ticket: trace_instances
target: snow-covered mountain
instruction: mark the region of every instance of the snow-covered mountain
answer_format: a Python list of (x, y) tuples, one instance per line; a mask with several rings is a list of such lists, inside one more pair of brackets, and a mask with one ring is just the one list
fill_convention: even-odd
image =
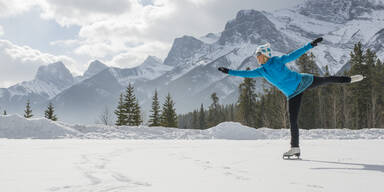
[(314, 1), (316, 0), (306, 1), (304, 4), (298, 6), (297, 11), (301, 14), (310, 17), (329, 22), (338, 23), (342, 24), (355, 19), (360, 19), (360, 17), (367, 13), (371, 13), (377, 10), (383, 10), (384, 6), (383, 2), (374, 0), (320, 0)]
[(84, 72), (83, 76), (79, 77), (78, 80), (79, 81), (81, 81), (89, 78), (104, 70), (108, 68), (108, 66), (97, 60), (95, 60), (89, 64), (88, 69)]
[[(349, 55), (353, 48), (354, 44), (360, 41), (365, 48), (370, 48), (377, 52), (379, 58), (384, 59), (384, 6), (382, 2), (370, 0), (308, 0), (297, 7), (270, 12), (253, 10), (240, 10), (233, 19), (227, 22), (223, 31), (208, 34), (198, 38), (190, 36), (183, 36), (175, 39), (168, 55), (163, 62), (159, 59), (151, 56), (140, 66), (128, 69), (107, 67), (98, 61), (93, 62), (83, 76), (67, 81), (62, 85), (56, 87), (57, 81), (54, 81), (55, 87), (47, 89), (45, 98), (48, 98), (57, 105), (58, 114), (64, 119), (73, 122), (93, 122), (104, 107), (108, 106), (111, 110), (115, 108), (119, 94), (123, 92), (128, 83), (134, 84), (137, 96), (142, 105), (146, 117), (150, 108), (151, 98), (155, 89), (159, 90), (160, 102), (170, 92), (175, 102), (178, 113), (188, 112), (199, 107), (202, 102), (206, 106), (210, 104), (210, 95), (215, 91), (219, 97), (221, 103), (235, 103), (238, 96), (238, 86), (243, 79), (238, 77), (228, 76), (217, 71), (217, 67), (222, 66), (235, 69), (255, 68), (259, 66), (252, 54), (256, 47), (267, 42), (271, 43), (274, 55), (282, 55), (294, 50), (320, 36), (324, 37), (324, 42), (319, 46), (311, 50), (314, 54), (321, 73), (325, 73), (327, 68), (332, 75), (348, 69)], [(260, 78), (256, 78), (258, 92), (263, 92), (269, 85)], [(9, 100), (10, 89), (0, 89), (0, 101)], [(288, 63), (288, 67), (297, 71), (297, 66), (293, 63)], [(16, 91), (22, 88), (11, 88)], [(73, 85), (66, 87), (72, 81)]]
[(39, 67), (34, 79), (31, 81), (26, 81), (16, 85), (9, 88), (8, 89), (12, 96), (22, 96), (27, 95), (32, 93), (40, 95), (43, 97), (49, 98), (54, 96), (70, 86), (75, 82), (72, 75), (62, 62), (58, 62), (48, 65)]
[(62, 62), (58, 62), (48, 65), (39, 67), (34, 79), (30, 81), (25, 81), (21, 83), (15, 85), (8, 88), (4, 88), (0, 89), (0, 106), (7, 110), (9, 112), (16, 112), (21, 113), (25, 106), (25, 104), (28, 99), (31, 101), (31, 105), (40, 109), (40, 105), (44, 103), (55, 96), (59, 93), (73, 85), (74, 81), (74, 78), (70, 72), (65, 66)]
[[(110, 111), (113, 111), (119, 96), (129, 84), (146, 83), (162, 75), (166, 72), (170, 71), (173, 67), (163, 64), (161, 60), (153, 56), (149, 56), (142, 64), (134, 68), (123, 68), (109, 67), (94, 75), (76, 84), (57, 95), (51, 100), (57, 107), (57, 113), (63, 115), (65, 120), (72, 122), (79, 122), (79, 117), (81, 117), (81, 122), (95, 122), (98, 116), (105, 107), (108, 107)], [(148, 93), (138, 87), (137, 94), (141, 101), (148, 97)]]
[(293, 9), (286, 9), (277, 11), (273, 13), (265, 13), (271, 21), (277, 25), (279, 29), (296, 41), (302, 44), (318, 36), (323, 36), (326, 41), (322, 44), (311, 51), (317, 56), (317, 63), (323, 73), (327, 65), (332, 75), (339, 72), (347, 62), (349, 58), (349, 54), (352, 50), (355, 43), (361, 41), (366, 48), (373, 48), (378, 54), (379, 58), (383, 58), (382, 49), (376, 47), (381, 38), (379, 34), (384, 25), (384, 8), (383, 3), (379, 1), (363, 0), (323, 0), (317, 1), (313, 0), (309, 0)]

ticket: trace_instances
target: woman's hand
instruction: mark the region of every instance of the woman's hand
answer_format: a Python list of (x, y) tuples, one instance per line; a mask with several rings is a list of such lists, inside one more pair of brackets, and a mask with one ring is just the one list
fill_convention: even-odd
[(316, 45), (319, 43), (324, 39), (321, 37), (319, 38), (318, 38), (311, 42), (312, 47), (318, 46)]
[(219, 67), (218, 70), (224, 73), (228, 74), (229, 69), (224, 67)]

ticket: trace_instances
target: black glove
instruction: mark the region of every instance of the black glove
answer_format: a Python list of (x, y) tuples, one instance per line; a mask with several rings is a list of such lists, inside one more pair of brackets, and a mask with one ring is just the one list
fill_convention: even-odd
[(224, 73), (228, 74), (229, 69), (224, 67), (219, 67), (218, 70)]
[(311, 42), (312, 47), (318, 46), (316, 45), (319, 43), (324, 39), (321, 37), (319, 38), (318, 38)]

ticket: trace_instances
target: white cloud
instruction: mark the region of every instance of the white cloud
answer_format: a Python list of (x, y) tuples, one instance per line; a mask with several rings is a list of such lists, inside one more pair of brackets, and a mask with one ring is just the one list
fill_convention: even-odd
[(55, 56), (50, 54), (44, 53), (27, 46), (20, 46), (16, 45), (9, 41), (5, 40), (0, 40), (0, 62), (1, 60), (0, 68), (1, 66), (0, 75), (0, 81), (3, 86), (7, 86), (14, 83), (33, 79), (34, 76), (39, 66), (61, 61), (71, 70), (75, 72), (77, 71), (77, 66), (74, 60), (66, 56)]
[[(49, 1), (41, 0), (41, 6), (43, 9), (42, 17), (53, 19), (64, 26), (69, 25), (80, 25), (81, 29), (77, 39), (72, 40), (71, 44), (78, 44), (75, 48), (75, 53), (79, 55), (102, 59), (114, 57), (113, 64), (122, 65), (122, 61), (135, 63), (143, 59), (143, 55), (134, 53), (143, 52), (142, 47), (148, 47), (155, 42), (169, 45), (164, 47), (170, 47), (174, 38), (186, 35), (200, 36), (212, 32), (218, 32), (222, 30), (228, 20), (234, 18), (237, 12), (242, 9), (262, 9), (266, 7), (271, 7), (272, 2), (282, 2), (282, 0), (270, 0), (271, 2), (248, 0), (237, 1), (233, 0), (156, 0), (143, 2), (139, 0), (113, 0), (113, 2), (100, 0), (96, 1), (89, 0), (81, 1), (72, 0), (68, 1), (54, 0)], [(156, 55), (163, 58), (167, 55), (164, 50), (151, 49), (144, 51), (146, 55)], [(141, 46), (144, 44), (151, 44), (148, 46)]]
[(36, 0), (0, 0), (0, 17), (5, 17), (17, 15), (29, 10), (32, 7), (38, 3)]
[[(0, 17), (4, 17), (22, 13), (33, 7), (38, 7), (41, 12), (41, 18), (55, 21), (63, 27), (74, 25), (80, 26), (80, 32), (71, 39), (62, 40), (51, 42), (51, 46), (58, 46), (62, 49), (71, 50), (74, 57), (78, 57), (84, 60), (95, 59), (103, 60), (110, 65), (124, 67), (130, 67), (137, 66), (149, 55), (165, 58), (171, 46), (173, 39), (184, 35), (201, 36), (211, 32), (219, 32), (223, 30), (227, 21), (234, 18), (237, 12), (242, 9), (261, 9), (272, 10), (291, 6), (303, 0), (293, 0), (288, 3), (284, 0), (271, 0), (267, 1), (259, 0), (141, 0), (37, 0), (14, 0), (10, 1), (0, 0)], [(50, 62), (61, 57), (48, 54), (29, 48), (13, 45), (19, 48), (5, 52), (4, 48), (0, 49), (0, 58), (4, 57), (15, 65), (36, 66)], [(85, 71), (85, 64), (75, 65), (75, 61), (68, 61), (67, 66), (73, 71)], [(8, 64), (7, 68), (17, 71), (18, 68)], [(34, 73), (30, 72), (29, 74), (23, 73), (28, 80)], [(62, 59), (72, 60), (67, 57)], [(36, 68), (26, 67), (31, 70)], [(7, 73), (13, 73), (9, 69)], [(0, 79), (3, 82), (8, 79)]]
[(7, 88), (18, 83), (18, 81), (0, 81), (0, 88)]
[(164, 55), (169, 51), (170, 47), (170, 45), (165, 43), (159, 42), (149, 42), (151, 43), (146, 43), (136, 47), (128, 49), (128, 50), (113, 57), (114, 58), (110, 61), (106, 63), (109, 65), (119, 67), (130, 68), (135, 67), (143, 63), (144, 61), (148, 56), (148, 52), (152, 52), (153, 53), (157, 52), (160, 54), (154, 54), (151, 56), (155, 56), (160, 57)]
[(55, 46), (61, 46), (66, 47), (73, 46), (71, 47), (75, 46), (78, 46), (79, 41), (77, 40), (56, 40), (58, 41), (54, 41), (50, 42), (50, 45)]
[(64, 26), (76, 24), (81, 26), (104, 20), (109, 18), (112, 16), (122, 14), (130, 10), (131, 6), (131, 0), (107, 0), (109, 1), (101, 0), (64, 0), (38, 0), (39, 4), (43, 11), (42, 16), (47, 19), (54, 19), (60, 24)]
[(0, 36), (3, 36), (4, 34), (4, 30), (2, 26), (0, 24)]

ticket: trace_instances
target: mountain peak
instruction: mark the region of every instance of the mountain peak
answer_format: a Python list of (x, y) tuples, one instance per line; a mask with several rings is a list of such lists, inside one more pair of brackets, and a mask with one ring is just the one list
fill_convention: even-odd
[(250, 9), (248, 10), (242, 10), (238, 11), (236, 18), (236, 19), (240, 19), (242, 17), (249, 17), (253, 18), (258, 16), (263, 13), (260, 13), (262, 12), (256, 10)]
[(173, 43), (172, 47), (167, 57), (164, 62), (164, 64), (171, 66), (175, 66), (179, 65), (181, 60), (187, 58), (188, 58), (195, 54), (195, 52), (199, 50), (204, 46), (204, 42), (195, 38), (195, 37), (185, 35), (179, 38), (176, 38)]
[(276, 28), (275, 24), (270, 21), (266, 16), (265, 13), (255, 10), (242, 10), (237, 13), (236, 18), (226, 23), (225, 30), (221, 34), (219, 41), (220, 45), (233, 44), (239, 44), (244, 43), (259, 44), (270, 43), (274, 46), (276, 51), (286, 52), (290, 50), (292, 45), (292, 41)]
[(50, 78), (59, 79), (61, 78), (68, 79), (72, 78), (72, 74), (70, 72), (66, 67), (60, 60), (59, 62), (53, 63), (48, 65), (40, 66), (35, 77), (37, 79), (49, 82), (49, 81), (53, 79)]
[(330, 22), (339, 23), (344, 23), (350, 20), (357, 18), (365, 13), (369, 13), (375, 10), (384, 10), (384, 5), (382, 2), (373, 0), (307, 0), (306, 2), (300, 5), (296, 8), (299, 13), (303, 15), (326, 21)]
[(148, 56), (144, 62), (143, 61), (143, 65), (147, 64), (148, 63), (154, 63), (161, 64), (162, 62), (163, 61), (159, 58), (154, 56)]
[[(236, 18), (228, 22), (227, 23), (223, 32), (219, 40), (220, 45), (224, 45), (227, 43), (233, 43), (250, 42), (254, 44), (258, 44), (265, 43), (265, 41), (269, 41), (267, 39), (261, 40), (262, 37), (267, 37), (277, 35), (279, 33), (275, 27), (275, 26), (262, 12), (254, 10), (242, 10), (237, 13)], [(271, 40), (275, 38), (274, 36)]]
[(96, 66), (107, 66), (105, 64), (98, 60), (94, 60), (96, 61), (91, 62), (89, 66), (89, 67)]
[(207, 35), (206, 33), (206, 35), (199, 38), (202, 41), (208, 44), (211, 44), (217, 42), (219, 39), (221, 34), (208, 33)]
[(85, 72), (83, 76), (86, 77), (90, 77), (102, 71), (107, 68), (109, 67), (98, 60), (94, 60), (96, 61), (91, 62), (88, 67), (88, 68)]
[(54, 84), (58, 86), (59, 88), (66, 87), (73, 84), (74, 79), (71, 73), (62, 62), (58, 62), (47, 65), (41, 66), (40, 66), (35, 77), (35, 79)]

